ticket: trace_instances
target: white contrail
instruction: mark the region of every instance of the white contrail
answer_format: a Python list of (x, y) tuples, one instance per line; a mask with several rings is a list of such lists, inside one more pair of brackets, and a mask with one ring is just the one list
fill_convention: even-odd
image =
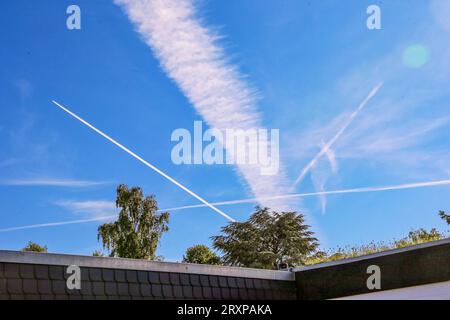
[[(425, 182), (421, 182), (388, 186), (374, 187), (367, 187), (348, 189), (326, 191), (320, 192), (291, 194), (269, 197), (265, 200), (271, 200), (286, 199), (308, 197), (314, 196), (342, 194), (361, 193), (378, 192), (410, 189), (432, 187), (437, 186), (450, 185), (450, 179), (448, 180), (442, 180)], [(26, 229), (47, 227), (91, 222), (116, 218), (118, 215), (109, 215), (96, 218), (81, 220), (76, 220), (61, 222), (37, 224), (32, 225), (15, 227), (0, 229), (0, 232), (14, 231)], [(246, 198), (248, 199), (243, 199), (211, 203), (215, 206), (235, 205), (240, 204), (255, 203), (261, 200), (257, 198)], [(207, 205), (201, 204), (197, 205), (188, 205), (158, 210), (159, 212), (168, 211), (173, 211), (207, 207)]]
[(81, 187), (79, 188), (87, 187), (91, 187), (106, 184), (108, 182), (101, 182), (81, 180), (56, 179), (56, 178), (44, 178), (40, 179), (16, 179), (12, 180), (0, 181), (0, 185), (23, 186), (45, 186), (68, 187)]
[(25, 226), (12, 227), (8, 228), (0, 229), (0, 232), (6, 232), (22, 230), (38, 228), (51, 227), (64, 225), (77, 224), (106, 220), (116, 217), (116, 215), (112, 216), (109, 216), (99, 217), (88, 219), (83, 219), (66, 221), (58, 222), (46, 223), (29, 225)]
[(189, 189), (148, 162), (121, 144), (104, 133), (63, 106), (57, 102), (53, 100), (52, 102), (67, 113), (87, 126), (111, 142), (133, 157), (165, 178), (203, 203), (208, 207), (212, 209), (226, 218), (231, 221), (236, 221), (222, 211), (217, 208)]
[[(152, 50), (168, 77), (173, 80), (175, 84), (212, 129), (223, 130), (227, 129), (244, 130), (263, 128), (263, 122), (257, 108), (257, 95), (253, 89), (247, 82), (236, 66), (231, 63), (224, 49), (217, 41), (220, 37), (204, 25), (200, 19), (193, 0), (115, 0), (123, 9), (144, 41)], [(277, 175), (261, 175), (261, 165), (237, 164), (238, 173), (243, 177), (254, 197), (260, 198), (267, 196), (292, 192), (292, 184), (286, 176), (281, 164)], [(262, 204), (276, 209), (287, 208), (289, 204), (276, 202)], [(258, 147), (270, 145), (270, 139), (259, 136)], [(228, 156), (237, 154), (231, 144), (225, 143)], [(240, 144), (235, 146), (241, 151), (246, 146)], [(250, 142), (250, 150), (256, 150), (254, 143)]]
[(328, 152), (328, 151), (350, 125), (359, 113), (363, 110), (366, 105), (370, 100), (379, 90), (383, 84), (382, 82), (375, 86), (369, 94), (361, 103), (358, 107), (351, 115), (347, 121), (344, 125), (330, 141), (324, 145), (317, 155), (305, 166), (296, 180), (295, 179), (294, 187), (298, 185), (310, 170), (315, 166), (317, 162), (322, 156)]

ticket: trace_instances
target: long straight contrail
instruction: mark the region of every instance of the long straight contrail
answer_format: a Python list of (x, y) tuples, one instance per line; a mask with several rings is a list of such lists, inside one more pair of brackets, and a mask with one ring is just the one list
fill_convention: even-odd
[[(330, 195), (343, 194), (376, 192), (411, 189), (448, 185), (450, 185), (450, 180), (439, 180), (437, 181), (421, 182), (388, 186), (356, 188), (309, 193), (301, 193), (282, 195), (270, 197), (266, 198), (269, 200), (285, 199), (307, 197), (313, 196)], [(116, 217), (116, 215), (109, 215), (96, 218), (80, 220), (75, 220), (59, 222), (38, 224), (22, 226), (0, 229), (0, 232), (4, 232), (46, 227), (58, 226), (72, 224), (77, 224), (112, 219)], [(250, 198), (246, 199), (243, 199), (211, 203), (211, 205), (218, 206), (233, 205), (249, 203), (255, 203), (262, 199), (254, 198)], [(202, 204), (197, 205), (188, 205), (158, 210), (161, 211), (173, 211), (207, 207), (209, 206)]]
[(145, 160), (121, 144), (98, 129), (92, 125), (57, 102), (52, 100), (53, 103), (67, 113), (108, 140), (136, 159), (162, 176), (192, 196), (200, 201), (206, 206), (210, 208), (218, 213), (230, 221), (234, 222), (235, 220), (222, 211), (217, 208), (195, 193), (171, 177), (160, 170), (156, 167)]
[(371, 99), (379, 90), (383, 84), (382, 82), (376, 86), (372, 90), (364, 100), (360, 104), (357, 109), (353, 112), (347, 121), (344, 125), (330, 141), (324, 145), (317, 155), (304, 167), (300, 174), (297, 178), (294, 183), (295, 188), (303, 179), (306, 175), (316, 164), (321, 157), (326, 154), (333, 145), (341, 136), (354, 120), (356, 117), (364, 108)]

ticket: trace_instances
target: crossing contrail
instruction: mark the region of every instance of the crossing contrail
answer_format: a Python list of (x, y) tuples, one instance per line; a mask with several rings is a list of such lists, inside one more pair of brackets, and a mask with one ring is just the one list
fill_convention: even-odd
[(52, 100), (53, 103), (64, 111), (102, 136), (130, 155), (168, 180), (201, 202), (206, 206), (210, 208), (218, 213), (230, 221), (234, 222), (235, 220), (222, 211), (217, 208), (195, 193), (171, 177), (130, 150), (121, 144), (98, 129), (86, 121), (57, 102)]
[(295, 188), (303, 179), (310, 170), (315, 166), (318, 161), (323, 155), (327, 154), (328, 151), (333, 145), (341, 136), (354, 120), (359, 113), (363, 110), (366, 105), (371, 99), (379, 90), (383, 84), (382, 82), (375, 86), (372, 90), (367, 97), (363, 100), (355, 111), (351, 115), (345, 124), (329, 142), (325, 144), (319, 152), (303, 169), (300, 174), (297, 178), (294, 183)]
[[(420, 182), (387, 186), (370, 187), (336, 190), (308, 193), (301, 193), (282, 195), (270, 197), (267, 197), (266, 200), (288, 199), (293, 198), (298, 198), (316, 196), (345, 194), (378, 192), (410, 189), (431, 187), (438, 186), (450, 185), (450, 179), (448, 180), (441, 180), (425, 182)], [(114, 219), (118, 215), (110, 215), (89, 219), (75, 220), (58, 222), (37, 224), (0, 229), (0, 232), (4, 232), (47, 227), (75, 224), (85, 223), (110, 219)], [(211, 203), (211, 205), (218, 206), (233, 205), (251, 203), (256, 203), (262, 199), (256, 198), (246, 198), (248, 199), (243, 199)], [(161, 211), (174, 211), (198, 208), (210, 207), (204, 204), (200, 204), (196, 205), (188, 205), (158, 210)]]

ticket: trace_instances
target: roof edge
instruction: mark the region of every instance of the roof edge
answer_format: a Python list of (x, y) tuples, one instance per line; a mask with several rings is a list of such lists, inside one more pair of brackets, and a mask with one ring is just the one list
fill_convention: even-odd
[(63, 254), (47, 253), (27, 252), (4, 250), (0, 250), (0, 262), (49, 265), (61, 265), (65, 266), (74, 265), (81, 267), (124, 269), (146, 271), (171, 272), (180, 273), (199, 274), (236, 277), (251, 278), (274, 280), (292, 281), (296, 280), (294, 272), (234, 267), (195, 264), (172, 262), (163, 262), (144, 260), (119, 258), (86, 256)]
[(438, 240), (397, 249), (393, 249), (371, 254), (367, 255), (328, 262), (307, 266), (295, 268), (293, 270), (294, 272), (298, 272), (328, 267), (345, 264), (361, 261), (368, 260), (379, 257), (391, 255), (409, 251), (418, 250), (441, 245), (450, 244), (450, 238), (446, 238), (444, 239)]

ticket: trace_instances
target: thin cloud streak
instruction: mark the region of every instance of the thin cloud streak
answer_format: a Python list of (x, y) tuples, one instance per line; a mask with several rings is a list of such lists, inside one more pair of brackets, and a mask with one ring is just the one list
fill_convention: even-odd
[[(243, 80), (244, 76), (229, 61), (223, 49), (217, 41), (220, 37), (214, 34), (199, 21), (193, 2), (189, 0), (145, 0), (141, 1), (123, 0), (115, 0), (122, 7), (147, 45), (151, 48), (169, 78), (171, 78), (211, 128), (221, 130), (226, 129), (245, 130), (262, 128), (262, 119), (256, 107), (256, 92)], [(241, 165), (236, 166), (254, 196), (260, 198), (276, 194), (284, 194), (292, 191), (291, 183), (287, 178), (281, 165), (277, 175), (270, 176), (260, 175), (260, 165)], [(286, 207), (287, 203), (270, 203), (273, 209)], [(235, 151), (228, 147), (227, 152), (231, 155), (235, 155)], [(265, 145), (266, 139), (258, 145)]]
[(201, 197), (180, 183), (162, 171), (139, 156), (130, 150), (95, 127), (86, 121), (57, 102), (53, 100), (52, 102), (61, 109), (85, 125), (109, 141), (130, 155), (137, 160), (177, 186), (201, 202), (227, 219), (231, 221), (236, 221), (222, 211), (218, 209)]
[(382, 87), (383, 83), (379, 83), (368, 95), (361, 103), (356, 110), (352, 113), (347, 121), (341, 129), (337, 133), (329, 142), (325, 144), (319, 152), (302, 170), (300, 174), (295, 181), (294, 186), (295, 187), (301, 182), (306, 175), (317, 163), (323, 155), (327, 154), (333, 145), (342, 135), (345, 131), (351, 124), (357, 116), (364, 108), (370, 100), (374, 97), (381, 87)]
[(58, 226), (75, 224), (79, 224), (98, 221), (104, 220), (108, 220), (114, 217), (115, 217), (115, 215), (113, 216), (108, 216), (100, 217), (89, 219), (83, 219), (67, 221), (48, 223), (37, 224), (24, 226), (15, 227), (0, 229), (0, 232), (7, 232), (38, 228), (53, 227)]
[[(395, 185), (374, 187), (366, 187), (349, 189), (335, 190), (319, 192), (290, 194), (268, 197), (263, 200), (270, 200), (287, 199), (309, 197), (315, 196), (330, 195), (361, 193), (381, 192), (398, 190), (402, 190), (433, 187), (450, 185), (450, 179), (446, 180), (442, 180)], [(76, 220), (60, 222), (39, 224), (15, 227), (0, 229), (0, 232), (7, 232), (27, 229), (48, 227), (84, 223), (106, 220), (115, 218), (118, 215), (109, 215), (90, 219)], [(261, 201), (261, 199), (255, 198), (249, 198), (247, 199), (233, 200), (229, 201), (217, 202), (212, 203), (212, 205), (219, 206), (255, 203)], [(197, 205), (189, 205), (157, 210), (158, 212), (171, 211), (178, 211), (182, 210), (207, 207), (207, 206), (203, 204)]]
[(89, 187), (103, 185), (109, 182), (101, 182), (81, 180), (57, 179), (50, 178), (48, 179), (14, 179), (10, 180), (0, 181), (0, 185), (19, 186), (45, 186), (66, 187)]
[(71, 211), (75, 213), (79, 213), (83, 214), (85, 213), (93, 215), (104, 215), (106, 211), (110, 213), (117, 211), (116, 205), (114, 201), (102, 200), (72, 201), (74, 200), (61, 200), (53, 203), (56, 205)]
[[(299, 193), (267, 197), (266, 200), (288, 199), (327, 195), (349, 194), (354, 193), (365, 193), (411, 189), (431, 187), (439, 186), (450, 185), (450, 179), (448, 180), (441, 180), (426, 182), (422, 182), (387, 186), (371, 187), (367, 187), (347, 189), (336, 190), (316, 192), (306, 193)], [(228, 201), (218, 202), (212, 203), (217, 206), (232, 205), (250, 203), (254, 203), (262, 199), (252, 198), (248, 198), (246, 199), (234, 200)], [(164, 209), (167, 211), (172, 211), (188, 209), (197, 208), (203, 207), (203, 205), (192, 205), (190, 206), (186, 206)]]

